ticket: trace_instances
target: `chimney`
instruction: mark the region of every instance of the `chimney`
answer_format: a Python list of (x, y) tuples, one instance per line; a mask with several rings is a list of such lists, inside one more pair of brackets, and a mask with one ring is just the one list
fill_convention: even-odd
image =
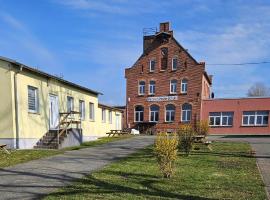
[(168, 22), (163, 22), (165, 23), (160, 23), (160, 32), (169, 32), (170, 30), (170, 23)]

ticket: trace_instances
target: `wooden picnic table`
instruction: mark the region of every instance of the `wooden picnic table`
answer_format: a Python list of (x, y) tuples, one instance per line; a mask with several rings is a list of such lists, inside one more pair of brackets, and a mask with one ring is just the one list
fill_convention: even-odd
[(119, 135), (124, 135), (129, 133), (128, 130), (110, 130), (110, 132), (106, 133), (108, 136), (109, 137), (112, 135), (113, 138), (115, 135), (121, 136)]
[(203, 143), (204, 139), (205, 139), (205, 135), (195, 135), (194, 137), (193, 135), (194, 142), (197, 143)]
[(8, 146), (5, 144), (0, 144), (0, 149), (3, 150), (8, 154), (10, 154), (10, 153), (7, 149), (6, 147)]

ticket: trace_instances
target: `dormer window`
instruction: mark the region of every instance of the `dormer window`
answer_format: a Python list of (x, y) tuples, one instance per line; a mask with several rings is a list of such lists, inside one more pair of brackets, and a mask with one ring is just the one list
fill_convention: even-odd
[(149, 70), (150, 72), (154, 72), (155, 70), (156, 61), (153, 59), (154, 60), (150, 60), (149, 66)]
[(177, 70), (178, 60), (177, 58), (173, 58), (172, 61), (172, 71), (173, 71)]
[(138, 90), (139, 95), (144, 95), (145, 93), (145, 82), (144, 81), (140, 81), (139, 84), (139, 92)]

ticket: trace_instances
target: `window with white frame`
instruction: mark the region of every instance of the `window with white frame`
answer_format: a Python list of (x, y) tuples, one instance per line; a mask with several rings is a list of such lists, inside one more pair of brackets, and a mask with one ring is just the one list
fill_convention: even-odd
[(90, 101), (89, 106), (89, 116), (90, 120), (94, 120), (95, 118), (95, 114), (94, 103), (91, 103)]
[(185, 93), (183, 94), (187, 93), (188, 83), (187, 79), (183, 79), (181, 82), (181, 93)]
[(139, 92), (138, 90), (139, 94), (140, 95), (144, 95), (145, 93), (145, 81), (140, 81), (139, 84)]
[(112, 124), (112, 111), (110, 109), (109, 114), (109, 123)]
[(81, 120), (85, 120), (85, 102), (83, 100), (79, 100), (79, 108), (80, 116)]
[(172, 69), (173, 71), (177, 70), (178, 60), (177, 58), (172, 58)]
[(102, 122), (105, 123), (106, 121), (106, 109), (102, 108)]
[(151, 61), (150, 59), (149, 66), (149, 70), (150, 72), (154, 72), (155, 70), (156, 62), (153, 58)]
[(187, 103), (186, 103), (182, 105), (182, 112), (181, 121), (187, 123), (191, 121), (192, 107), (192, 105)]
[(158, 122), (159, 120), (159, 106), (155, 105), (151, 105), (150, 108), (150, 120), (148, 121), (153, 122)]
[(144, 118), (144, 110), (143, 106), (136, 106), (135, 109), (135, 122), (143, 122)]
[(67, 96), (67, 111), (68, 113), (72, 111), (74, 111), (74, 98), (70, 96)]
[(166, 105), (166, 112), (165, 116), (166, 114), (165, 118), (166, 122), (173, 122), (175, 119), (175, 106), (171, 104), (167, 104), (169, 105)]
[(209, 125), (212, 126), (233, 126), (233, 120), (234, 112), (210, 112), (209, 115)]
[(243, 112), (242, 121), (242, 125), (245, 126), (264, 126), (268, 125), (269, 117), (269, 111), (245, 111)]
[(155, 81), (150, 81), (149, 86), (149, 94), (151, 95), (155, 94)]
[(28, 86), (28, 111), (32, 113), (38, 113), (39, 107), (38, 93), (38, 89), (34, 87), (30, 86)]
[(174, 79), (170, 81), (170, 93), (172, 94), (176, 94), (177, 90), (177, 80)]

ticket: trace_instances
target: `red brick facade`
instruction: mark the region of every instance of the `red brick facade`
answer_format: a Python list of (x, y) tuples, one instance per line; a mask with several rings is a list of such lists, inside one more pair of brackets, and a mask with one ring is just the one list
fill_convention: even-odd
[[(182, 105), (186, 103), (190, 104), (192, 107), (191, 117), (190, 122), (193, 123), (197, 120), (199, 120), (201, 115), (201, 104), (203, 98), (209, 98), (211, 81), (205, 70), (205, 63), (199, 63), (177, 42), (173, 36), (173, 31), (169, 30), (169, 23), (162, 23), (160, 26), (160, 31), (154, 35), (144, 36), (144, 47), (143, 53), (132, 67), (125, 69), (126, 87), (126, 107), (127, 111), (126, 116), (127, 126), (131, 128), (136, 127), (137, 123), (150, 122), (150, 105), (157, 105), (159, 108), (159, 119), (156, 123), (155, 127), (160, 130), (176, 129), (182, 122), (181, 118), (182, 112)], [(175, 105), (175, 118), (173, 122), (166, 122), (166, 111), (165, 107), (169, 104)], [(144, 107), (143, 122), (135, 122), (135, 107), (139, 105)], [(170, 93), (170, 80), (177, 80), (176, 91), (175, 95)], [(145, 81), (145, 92), (143, 95), (139, 95), (139, 81)], [(187, 92), (185, 93), (181, 92), (181, 82), (183, 79), (187, 80)], [(149, 85), (150, 81), (155, 81), (155, 94), (149, 94)], [(150, 61), (155, 59), (155, 68), (153, 72), (150, 71)], [(174, 57), (177, 61), (176, 70), (172, 70), (172, 61)], [(163, 99), (158, 97), (173, 97), (174, 100)], [(160, 98), (149, 101), (149, 97)]]

